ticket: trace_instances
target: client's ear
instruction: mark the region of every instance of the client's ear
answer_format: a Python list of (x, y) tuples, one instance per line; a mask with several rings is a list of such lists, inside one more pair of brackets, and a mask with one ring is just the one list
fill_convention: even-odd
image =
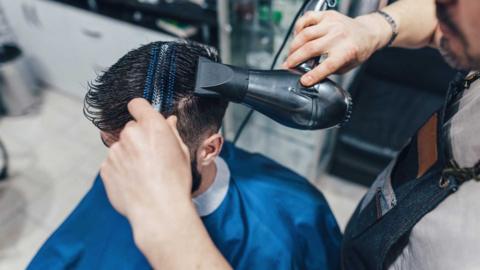
[(216, 157), (220, 154), (223, 144), (224, 140), (222, 136), (218, 133), (215, 133), (203, 141), (198, 149), (197, 154), (197, 164), (200, 166), (206, 166), (210, 164), (215, 161)]

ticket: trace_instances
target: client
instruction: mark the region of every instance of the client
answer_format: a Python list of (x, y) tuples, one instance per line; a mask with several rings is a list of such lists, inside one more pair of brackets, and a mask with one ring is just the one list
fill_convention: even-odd
[[(127, 110), (127, 103), (134, 98), (143, 97), (150, 101), (155, 108), (166, 117), (177, 115), (179, 134), (191, 152), (193, 183), (192, 197), (201, 218), (216, 246), (235, 269), (339, 269), (341, 235), (335, 219), (323, 195), (303, 178), (262, 155), (248, 153), (225, 142), (219, 131), (227, 105), (226, 100), (193, 96), (196, 66), (199, 55), (219, 62), (217, 53), (213, 49), (191, 42), (155, 42), (129, 52), (97, 79), (90, 87), (85, 99), (84, 113), (101, 132), (102, 141), (108, 146), (115, 142), (125, 124), (132, 119)], [(130, 225), (126, 219), (115, 211), (109, 202), (99, 175), (93, 186), (73, 212), (45, 243), (29, 265), (29, 269), (151, 269), (149, 263), (135, 245)]]

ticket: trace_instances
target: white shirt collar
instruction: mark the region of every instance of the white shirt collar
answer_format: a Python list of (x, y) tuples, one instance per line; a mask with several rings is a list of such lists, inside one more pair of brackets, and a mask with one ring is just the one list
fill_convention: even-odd
[(215, 161), (217, 172), (214, 181), (210, 187), (204, 192), (193, 199), (193, 201), (197, 209), (198, 214), (202, 217), (206, 216), (214, 212), (221, 204), (226, 196), (228, 190), (230, 179), (230, 171), (227, 164), (222, 158), (218, 157)]

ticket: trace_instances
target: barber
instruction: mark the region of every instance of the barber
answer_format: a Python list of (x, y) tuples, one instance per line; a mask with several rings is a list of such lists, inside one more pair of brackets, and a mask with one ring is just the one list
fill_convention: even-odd
[[(342, 263), (345, 269), (477, 269), (480, 263), (477, 253), (480, 247), (480, 184), (473, 180), (480, 174), (480, 122), (480, 84), (475, 80), (480, 75), (471, 72), (468, 77), (460, 76), (451, 86), (445, 107), (430, 118), (397, 159), (377, 180), (360, 204), (348, 225), (343, 246)], [(230, 269), (229, 265), (214, 246), (200, 220), (191, 201), (190, 194), (191, 178), (188, 151), (178, 135), (175, 118), (164, 119), (145, 100), (137, 99), (129, 103), (129, 109), (135, 120), (128, 124), (121, 134), (119, 142), (112, 145), (107, 159), (102, 166), (101, 172), (109, 198), (115, 208), (129, 219), (133, 229), (135, 242), (155, 269)], [(455, 67), (463, 69), (480, 69), (480, 37), (477, 33), (480, 28), (480, 2), (471, 0), (436, 0), (440, 23), (436, 20), (434, 0), (402, 0), (385, 8), (382, 13), (376, 13), (352, 19), (334, 12), (309, 13), (296, 24), (296, 35), (285, 67), (292, 67), (312, 57), (328, 53), (328, 59), (301, 79), (304, 84), (310, 85), (333, 73), (345, 71), (363, 62), (377, 50), (386, 46), (419, 47), (430, 45), (438, 47)]]

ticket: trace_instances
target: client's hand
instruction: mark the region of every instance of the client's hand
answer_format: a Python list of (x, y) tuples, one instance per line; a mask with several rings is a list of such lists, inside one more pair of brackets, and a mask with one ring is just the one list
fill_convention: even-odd
[(326, 60), (314, 69), (303, 76), (301, 81), (305, 86), (310, 86), (320, 81), (333, 73), (340, 73), (348, 71), (366, 60), (378, 49), (386, 45), (391, 34), (391, 28), (377, 14), (372, 14), (359, 17), (353, 19), (335, 11), (326, 11), (324, 12), (309, 12), (299, 19), (295, 26), (295, 36), (292, 42), (288, 57), (283, 66), (286, 68), (293, 68), (309, 59), (323, 55), (327, 56)]
[(127, 217), (132, 227), (136, 244), (155, 269), (229, 269), (228, 264), (215, 247), (196, 212), (191, 199), (191, 179), (190, 160), (187, 147), (183, 143), (176, 129), (176, 117), (171, 117), (166, 120), (144, 99), (135, 99), (128, 104), (128, 108), (135, 121), (128, 123), (120, 135), (120, 140), (110, 147), (108, 158), (102, 165), (101, 174), (110, 201), (116, 210)]

